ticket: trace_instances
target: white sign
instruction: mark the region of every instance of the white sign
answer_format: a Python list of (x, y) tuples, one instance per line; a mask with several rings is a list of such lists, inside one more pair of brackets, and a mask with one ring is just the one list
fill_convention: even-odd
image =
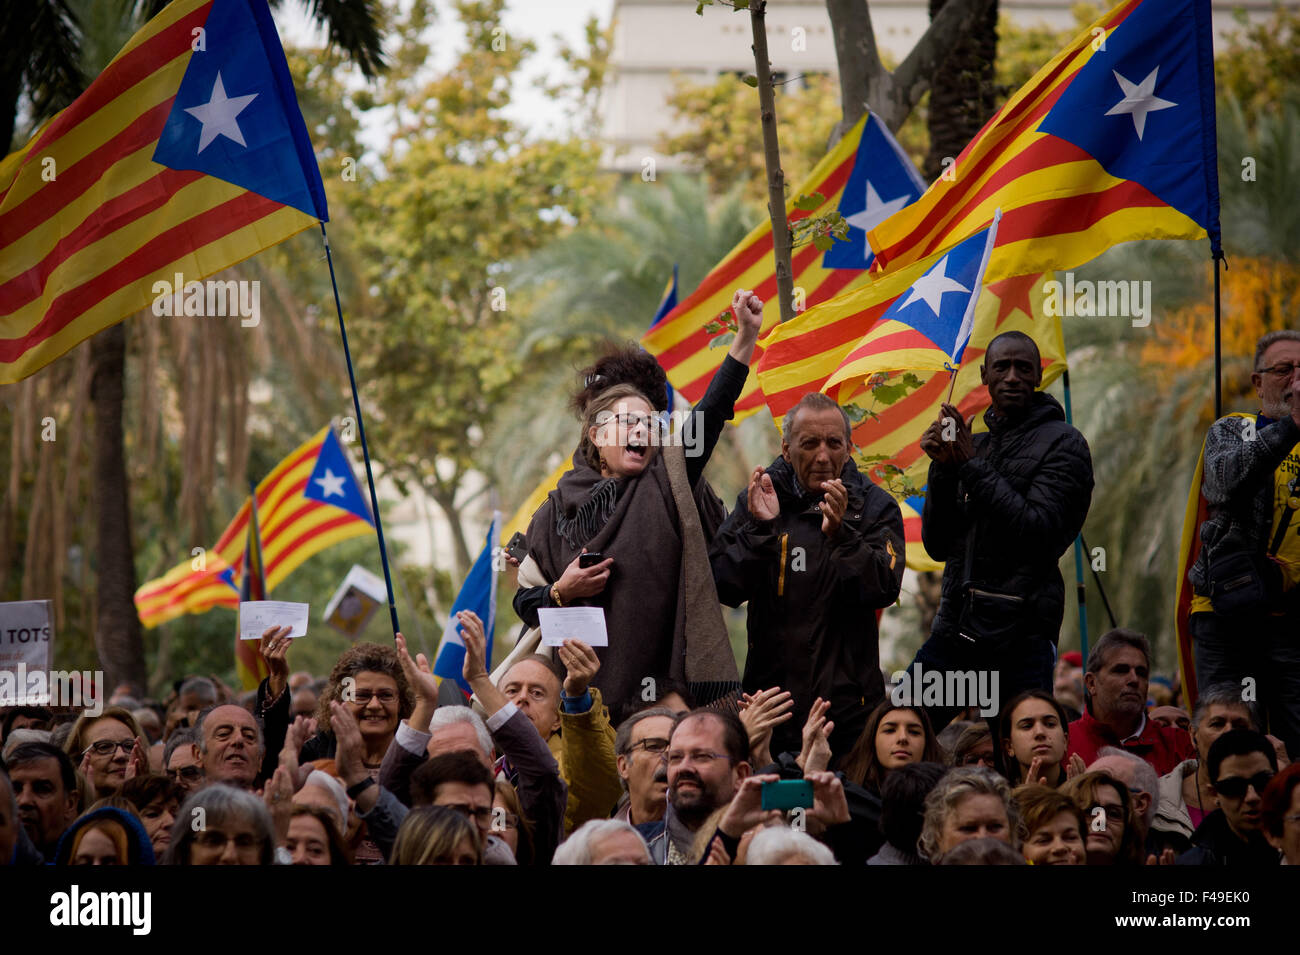
[(49, 703), (48, 693), (41, 689), (28, 694), (27, 670), (46, 673), (52, 660), (53, 630), (53, 608), (50, 600), (27, 601), (0, 603), (0, 670), (17, 675), (10, 680), (16, 688), (17, 695), (11, 700), (4, 700), (5, 705), (19, 704), (42, 705)]
[(388, 598), (384, 581), (360, 565), (354, 565), (326, 607), (324, 618), (326, 623), (353, 639), (362, 633), (376, 610)]
[(563, 608), (539, 608), (538, 612), (543, 644), (549, 646), (558, 646), (568, 639), (579, 640), (593, 647), (609, 645), (604, 612), (601, 607), (567, 607)]
[(306, 635), (309, 616), (309, 604), (279, 601), (246, 601), (239, 604), (239, 622), (240, 640), (259, 640), (268, 628), (288, 626), (292, 628), (289, 637), (298, 637)]

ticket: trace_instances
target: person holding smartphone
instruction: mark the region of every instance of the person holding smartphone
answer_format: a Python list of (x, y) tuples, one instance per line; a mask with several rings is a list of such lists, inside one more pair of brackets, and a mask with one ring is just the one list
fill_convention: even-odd
[(707, 563), (707, 541), (725, 516), (723, 506), (701, 475), (744, 386), (762, 322), (763, 302), (749, 290), (738, 290), (731, 305), (738, 331), (706, 394), (677, 433), (665, 434), (659, 414), (666, 408), (666, 384), (656, 363), (620, 352), (599, 362), (574, 402), (584, 420), (572, 466), (533, 517), (527, 533), (528, 558), (520, 574), (532, 564), (546, 583), (518, 590), (513, 607), (526, 625), (537, 626), (540, 607), (597, 606), (604, 610), (611, 645), (597, 649), (601, 667), (595, 681), (617, 722), (633, 708), (658, 700), (657, 684), (666, 680), (687, 684), (700, 704), (738, 690), (739, 679)]

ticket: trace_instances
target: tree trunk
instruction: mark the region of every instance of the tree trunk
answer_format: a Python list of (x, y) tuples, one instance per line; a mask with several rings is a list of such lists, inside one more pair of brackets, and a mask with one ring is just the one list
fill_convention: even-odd
[(843, 118), (832, 133), (833, 144), (861, 117), (868, 106), (890, 130), (896, 132), (930, 86), (932, 79), (949, 69), (949, 53), (960, 40), (983, 19), (988, 8), (996, 11), (996, 0), (949, 0), (932, 17), (931, 25), (893, 73), (885, 68), (878, 55), (867, 0), (826, 0), (835, 46), (840, 83)]
[[(425, 492), (432, 498), (444, 515), (448, 523), (451, 534), (458, 581), (463, 581), (468, 574), (473, 561), (468, 548), (461, 522), (460, 512), (455, 503), (456, 492), (459, 484), (459, 479), (445, 484), (441, 481), (425, 487)], [(459, 587), (459, 582), (454, 585), (453, 591)]]
[(768, 54), (765, 23), (766, 0), (755, 0), (750, 9), (752, 34), (764, 145), (765, 164), (768, 178), (769, 212), (772, 230), (780, 321), (786, 322), (794, 318), (792, 264), (792, 238), (787, 219), (784, 173), (781, 167), (775, 112), (775, 97)]
[[(936, 70), (932, 76), (928, 120), (930, 147), (922, 173), (929, 181), (938, 178), (980, 130), (995, 110), (994, 66), (997, 53), (998, 3), (994, 0), (969, 30), (963, 34), (949, 53), (943, 69)], [(932, 20), (937, 18), (949, 0), (929, 0)]]
[(123, 434), (126, 336), (124, 323), (119, 323), (95, 335), (91, 341), (92, 371), (91, 398), (94, 409), (94, 494), (98, 560), (96, 597), (97, 611), (95, 642), (105, 679), (104, 692), (110, 692), (118, 683), (129, 681), (142, 691), (146, 688), (146, 672), (141, 626), (133, 601), (136, 584)]

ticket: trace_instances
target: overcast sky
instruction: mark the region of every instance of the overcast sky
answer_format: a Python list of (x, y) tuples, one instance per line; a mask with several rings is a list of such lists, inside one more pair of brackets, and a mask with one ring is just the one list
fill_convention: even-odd
[[(523, 74), (516, 82), (510, 118), (535, 131), (562, 121), (562, 110), (534, 86), (534, 79), (541, 76), (554, 76), (561, 68), (552, 34), (560, 33), (570, 45), (581, 46), (584, 22), (593, 14), (598, 16), (603, 27), (609, 24), (614, 0), (512, 0), (502, 20), (508, 34), (532, 39), (539, 50), (525, 65)], [(313, 30), (299, 3), (284, 3), (275, 18), (284, 43), (302, 46), (323, 45), (324, 35)], [(445, 43), (434, 42), (431, 66), (436, 69), (446, 68), (463, 44), (463, 37), (449, 3), (437, 0), (438, 24), (446, 27), (448, 35)], [(386, 139), (382, 129), (371, 128), (364, 141), (372, 148)], [(370, 128), (374, 121), (384, 122), (381, 115), (365, 125)]]

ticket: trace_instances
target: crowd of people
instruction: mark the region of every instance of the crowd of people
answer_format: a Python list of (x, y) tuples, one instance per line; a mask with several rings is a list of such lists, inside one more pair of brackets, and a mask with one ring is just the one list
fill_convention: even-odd
[[(0, 859), (16, 865), (403, 864), (437, 865), (744, 864), (875, 865), (1300, 865), (1300, 690), (1300, 393), (1300, 332), (1274, 332), (1260, 341), (1253, 366), (1261, 413), (1216, 421), (1205, 445), (1202, 551), (1192, 574), (1196, 692), (1155, 680), (1147, 636), (1119, 626), (1081, 655), (1057, 652), (1065, 595), (1058, 562), (1085, 522), (1094, 481), (1088, 444), (1041, 385), (1041, 361), (1032, 338), (1008, 331), (989, 343), (980, 372), (991, 402), (980, 433), (950, 404), (918, 441), (931, 462), (922, 522), (925, 550), (945, 564), (941, 600), (929, 635), (899, 681), (881, 672), (876, 615), (900, 595), (905, 543), (899, 506), (854, 466), (852, 426), (841, 408), (822, 394), (806, 394), (783, 420), (782, 455), (753, 474), (730, 514), (702, 474), (741, 392), (761, 321), (762, 302), (742, 289), (733, 302), (738, 332), (707, 393), (675, 437), (661, 427), (669, 392), (659, 364), (639, 350), (612, 351), (587, 370), (574, 407), (583, 423), (572, 465), (531, 521), (514, 604), (524, 628), (506, 659), (492, 672), (483, 624), (472, 612), (458, 614), (471, 699), (447, 699), (423, 654), (411, 655), (405, 643), (352, 645), (324, 679), (290, 669), (288, 630), (268, 629), (259, 646), (269, 676), (241, 697), (207, 676), (189, 676), (158, 702), (122, 686), (99, 715), (28, 706), (5, 711), (0, 789)], [(611, 645), (541, 641), (541, 609), (600, 606)], [(730, 649), (721, 605), (747, 605), (748, 649), (742, 674)]]

